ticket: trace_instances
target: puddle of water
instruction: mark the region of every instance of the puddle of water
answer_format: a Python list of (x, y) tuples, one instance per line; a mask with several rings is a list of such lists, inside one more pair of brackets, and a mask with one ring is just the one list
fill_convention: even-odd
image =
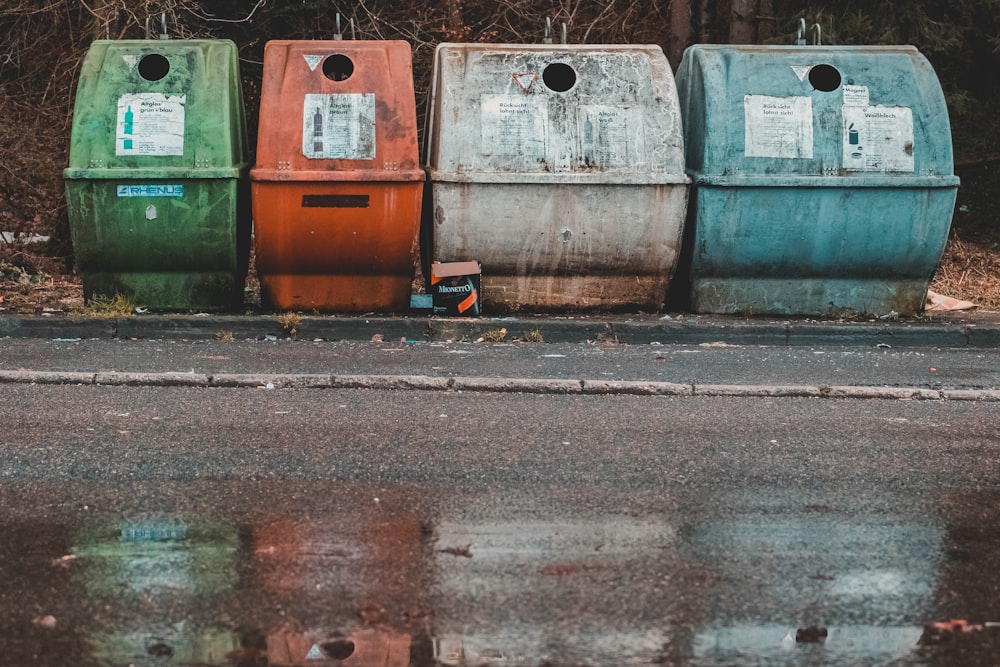
[[(964, 640), (919, 648), (923, 622), (936, 619), (941, 597), (969, 584), (962, 568), (978, 562), (977, 547), (993, 545), (992, 533), (953, 531), (950, 538), (930, 520), (913, 521), (853, 518), (810, 506), (803, 515), (776, 511), (725, 518), (688, 511), (645, 515), (520, 511), (488, 498), (449, 512), (406, 509), (417, 505), (380, 492), (380, 503), (344, 503), (332, 511), (294, 515), (279, 510), (207, 520), (201, 511), (135, 517), (75, 513), (72, 520), (0, 521), (0, 652), (6, 664), (204, 667), (229, 665), (275, 667), (410, 667), (638, 665), (853, 664), (932, 665)], [(987, 628), (971, 640), (1000, 642), (999, 629)], [(814, 623), (813, 634), (795, 631)]]
[(797, 664), (808, 660), (810, 664), (847, 665), (856, 664), (885, 664), (893, 660), (917, 659), (916, 651), (922, 631), (920, 627), (847, 626), (823, 628), (825, 636), (805, 641), (796, 641), (796, 635), (800, 635), (799, 628), (775, 625), (751, 625), (713, 628), (705, 630), (696, 635), (693, 645), (694, 662), (700, 665), (734, 665), (751, 656), (759, 664)]

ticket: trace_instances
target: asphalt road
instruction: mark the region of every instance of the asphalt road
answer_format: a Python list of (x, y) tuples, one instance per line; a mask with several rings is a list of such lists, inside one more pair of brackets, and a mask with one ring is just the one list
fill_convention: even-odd
[[(70, 385), (0, 382), (0, 431), (6, 448), (0, 472), (0, 653), (10, 665), (475, 665), (792, 664), (993, 665), (1000, 646), (1000, 583), (1000, 470), (1000, 401), (701, 396), (571, 395), (513, 392)], [(531, 364), (575, 364), (572, 375), (662, 369), (692, 357), (691, 373), (718, 364), (722, 380), (737, 381), (740, 351), (712, 347), (689, 350), (583, 350), (575, 357), (521, 359), (519, 367), (498, 347), (479, 360), (519, 375)], [(304, 343), (321, 371), (373, 372), (373, 363), (398, 364), (402, 353), (373, 348), (341, 365), (334, 346), (322, 360)], [(186, 348), (202, 357), (202, 372), (239, 371), (245, 355), (221, 344)], [(12, 349), (34, 363), (70, 364), (66, 355), (4, 344), (2, 367), (10, 369)], [(954, 379), (996, 369), (989, 355), (953, 361)], [(925, 624), (960, 618), (980, 626), (959, 634), (925, 630)], [(180, 352), (153, 342), (148, 358), (175, 369)], [(60, 368), (101, 369), (105, 358), (86, 345), (80, 361)], [(753, 350), (754, 368), (770, 368), (766, 350)], [(293, 356), (267, 369), (298, 372)], [(120, 370), (151, 366), (120, 357)], [(470, 358), (442, 348), (441, 359)], [(735, 353), (727, 369), (715, 354)], [(108, 346), (111, 355), (140, 348)]]

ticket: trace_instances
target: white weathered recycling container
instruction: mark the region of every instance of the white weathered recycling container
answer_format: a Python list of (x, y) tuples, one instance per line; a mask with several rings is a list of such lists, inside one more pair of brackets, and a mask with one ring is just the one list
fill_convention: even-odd
[(443, 43), (437, 46), (425, 146), (434, 209), (429, 231), (430, 258), (441, 262), (477, 260), (482, 264), (482, 302), (485, 311), (660, 309), (664, 304), (670, 277), (677, 262), (686, 212), (689, 180), (685, 173), (682, 123), (672, 70), (660, 47), (652, 45), (512, 45)]

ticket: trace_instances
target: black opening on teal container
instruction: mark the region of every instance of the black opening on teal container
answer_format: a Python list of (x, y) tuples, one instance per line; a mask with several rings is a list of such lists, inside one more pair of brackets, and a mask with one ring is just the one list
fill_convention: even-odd
[(552, 63), (543, 70), (542, 78), (545, 85), (551, 90), (555, 92), (565, 92), (571, 89), (576, 83), (576, 72), (571, 66), (565, 63)]
[(141, 77), (149, 81), (158, 81), (164, 78), (170, 70), (170, 64), (166, 57), (160, 54), (154, 53), (145, 55), (141, 58), (138, 64), (138, 72)]
[(828, 64), (822, 64), (811, 67), (808, 77), (810, 83), (814, 89), (823, 92), (832, 92), (840, 87), (842, 80), (840, 72), (834, 67)]
[(354, 73), (354, 63), (349, 57), (342, 54), (334, 54), (329, 56), (324, 60), (322, 70), (324, 75), (329, 79), (335, 81), (345, 81)]

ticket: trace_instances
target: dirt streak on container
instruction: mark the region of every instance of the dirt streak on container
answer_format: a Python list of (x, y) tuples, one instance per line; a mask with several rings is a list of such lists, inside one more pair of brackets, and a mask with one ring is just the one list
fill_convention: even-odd
[(959, 182), (954, 173), (949, 117), (941, 87), (929, 62), (913, 47), (726, 46), (694, 45), (686, 51), (676, 76), (684, 117), (688, 172), (693, 181), (683, 273), (690, 281), (690, 307), (697, 312), (823, 315), (828, 313), (911, 314), (923, 308), (927, 287), (947, 241)]
[(659, 46), (440, 44), (436, 52), (425, 164), (433, 192), (432, 248), (425, 250), (431, 259), (443, 262), (478, 260), (482, 263), (482, 295), (485, 310), (592, 310), (661, 307), (678, 254), (687, 201), (688, 179), (684, 173), (681, 122), (672, 72)]
[(406, 311), (415, 268), (424, 176), (419, 164), (410, 45), (401, 41), (276, 41), (266, 44), (256, 164), (251, 172), (257, 265), (264, 305), (284, 309), (304, 308), (331, 311)]
[(223, 310), (242, 305), (250, 242), (250, 204), (246, 127), (236, 45), (227, 40), (97, 40), (91, 45), (82, 66), (74, 110), (69, 166), (64, 172), (71, 237), (86, 299), (121, 294), (133, 297), (140, 305), (159, 310)]

